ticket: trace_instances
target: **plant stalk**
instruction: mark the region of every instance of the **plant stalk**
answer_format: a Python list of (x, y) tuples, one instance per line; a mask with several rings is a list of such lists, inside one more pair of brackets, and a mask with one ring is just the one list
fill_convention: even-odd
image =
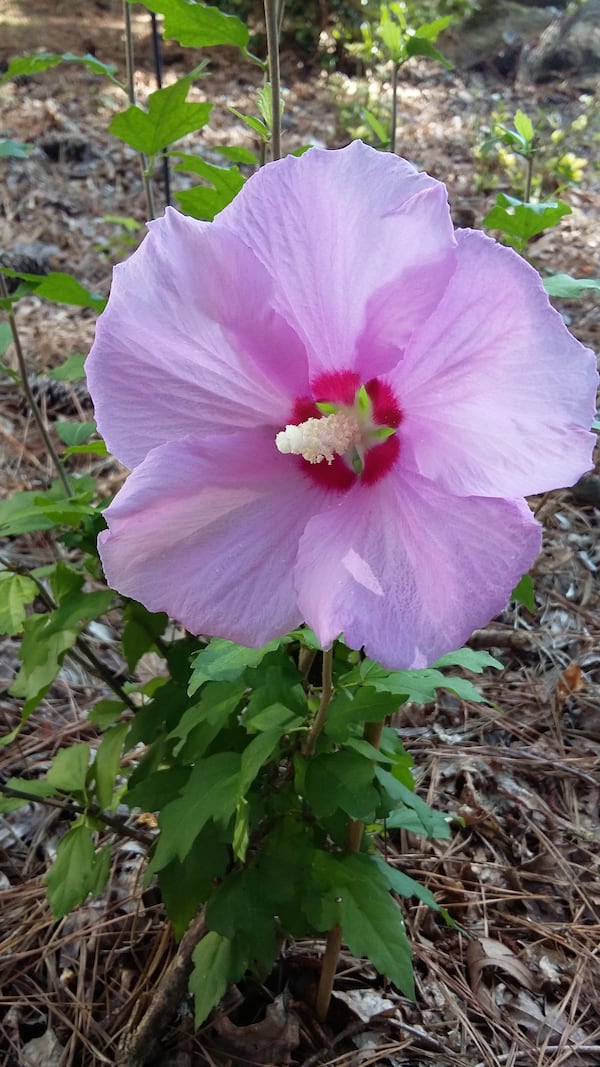
[(281, 158), (281, 96), (279, 50), (279, 20), (280, 14), (277, 0), (264, 0), (265, 21), (266, 25), (269, 77), (271, 88), (272, 110), (271, 149), (272, 160), (277, 160)]
[[(14, 313), (11, 303), (7, 309), (7, 315), (17, 356), (22, 387), (33, 415), (64, 490), (66, 496), (70, 498), (73, 494), (61, 461), (55, 448), (37, 402), (33, 394), (28, 379), (27, 368)], [(0, 293), (4, 299), (8, 300), (9, 295), (4, 276), (0, 274)]]
[(0, 783), (0, 793), (10, 798), (21, 799), (42, 804), (62, 811), (68, 815), (85, 815), (102, 822), (107, 827), (124, 837), (137, 841), (150, 848), (155, 839), (150, 835), (127, 825), (124, 820), (106, 813), (96, 806), (92, 805), (85, 808), (73, 801), (66, 801), (50, 796), (41, 796), (35, 793)]
[[(134, 62), (134, 51), (131, 10), (128, 0), (123, 0), (123, 6), (125, 33), (127, 95), (131, 106), (136, 106), (134, 74), (135, 69)], [(149, 219), (154, 219), (156, 215), (153, 192), (151, 181), (151, 166), (144, 153), (139, 153), (141, 169)]]
[[(325, 1021), (329, 1008), (338, 963), (343, 940), (343, 930), (338, 922), (329, 932), (327, 939), (315, 1005), (316, 1013), (321, 1022)], [(346, 853), (359, 853), (364, 831), (364, 823), (359, 820), (349, 819), (346, 829), (345, 848)], [(379, 748), (384, 722), (366, 723), (362, 737), (375, 748)]]
[(333, 646), (323, 652), (322, 675), (322, 686), (320, 704), (310, 729), (306, 738), (303, 753), (306, 758), (312, 758), (315, 752), (317, 741), (323, 728), (333, 693), (332, 679), (333, 663)]

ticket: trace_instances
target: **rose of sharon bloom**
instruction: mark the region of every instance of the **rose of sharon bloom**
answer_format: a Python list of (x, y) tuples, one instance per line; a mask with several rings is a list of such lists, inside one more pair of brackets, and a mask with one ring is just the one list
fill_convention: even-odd
[(464, 641), (506, 605), (512, 589), (538, 553), (542, 536), (523, 496), (572, 483), (590, 467), (596, 374), (594, 356), (569, 334), (532, 268), (516, 254), (476, 231), (453, 231), (444, 186), (399, 158), (356, 143), (337, 151), (315, 150), (268, 165), (251, 177), (235, 200), (209, 224), (167, 210), (129, 260), (118, 267), (86, 368), (100, 430), (114, 455), (133, 470), (106, 513), (109, 530), (100, 535), (100, 551), (109, 584), (155, 611), (164, 610), (191, 630), (256, 647), (306, 621), (326, 648), (342, 631), (346, 642), (390, 668), (423, 667)]

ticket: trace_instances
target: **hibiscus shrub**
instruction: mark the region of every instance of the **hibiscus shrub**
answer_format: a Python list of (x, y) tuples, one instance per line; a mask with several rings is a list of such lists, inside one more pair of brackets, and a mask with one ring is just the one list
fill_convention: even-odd
[[(8, 545), (0, 580), (3, 631), (23, 635), (12, 695), (23, 702), (21, 726), (36, 711), (71, 652), (102, 677), (107, 693), (89, 713), (102, 738), (94, 749), (83, 742), (59, 751), (45, 779), (13, 779), (2, 787), (4, 811), (35, 798), (70, 798), (72, 819), (47, 880), (53, 912), (60, 917), (106, 885), (115, 835), (130, 834), (148, 845), (147, 878), (157, 878), (167, 914), (179, 938), (202, 907), (206, 932), (195, 947), (192, 983), (199, 1024), (231, 983), (251, 969), (270, 970), (283, 937), (327, 934), (326, 956), (334, 965), (341, 937), (355, 954), (364, 955), (407, 996), (414, 995), (410, 951), (398, 898), (413, 898), (441, 911), (430, 892), (380, 857), (375, 845), (385, 826), (437, 838), (451, 835), (450, 818), (428, 806), (415, 792), (410, 759), (389, 719), (406, 702), (429, 703), (443, 687), (470, 701), (482, 700), (472, 682), (443, 671), (501, 666), (487, 653), (458, 647), (503, 608), (540, 548), (541, 532), (524, 496), (574, 482), (590, 465), (596, 376), (594, 356), (569, 334), (534, 269), (516, 252), (475, 231), (453, 231), (444, 186), (402, 159), (356, 143), (332, 152), (318, 149), (270, 162), (245, 180), (237, 165), (256, 162), (249, 150), (223, 150), (228, 169), (186, 154), (178, 164), (205, 182), (178, 195), (183, 214), (169, 207), (115, 276), (85, 368), (98, 424), (57, 426), (64, 448), (60, 458), (32, 398), (12, 306), (24, 291), (101, 310), (105, 303), (69, 276), (2, 273), (20, 284), (2, 295), (24, 385), (57, 466), (57, 480), (0, 503), (2, 531), (15, 539), (41, 530), (58, 545), (55, 564), (26, 570)], [(192, 75), (150, 95), (146, 111), (131, 103), (111, 121), (112, 132), (143, 155), (149, 206), (154, 200), (150, 177), (163, 148), (206, 123), (211, 105), (187, 102)], [(230, 43), (245, 52), (248, 34), (241, 21), (192, 3), (180, 21), (176, 4), (155, 0), (147, 7), (165, 13), (165, 31), (186, 44)], [(95, 478), (70, 469), (71, 456), (107, 459), (104, 444), (131, 471), (113, 501), (99, 499)], [(108, 670), (89, 623), (105, 617), (126, 664), (127, 684)], [(266, 88), (250, 126), (268, 143), (275, 124)], [(80, 57), (44, 55), (12, 62), (7, 76)], [(520, 218), (530, 228), (532, 215), (505, 208), (504, 232), (510, 244)], [(148, 651), (159, 658), (160, 670), (149, 682), (135, 672)], [(316, 996), (319, 1014), (326, 1014), (331, 973)], [(149, 830), (134, 826), (128, 814), (154, 813)], [(81, 59), (116, 82), (115, 72), (89, 57)], [(69, 360), (62, 376), (81, 373), (76, 360)]]

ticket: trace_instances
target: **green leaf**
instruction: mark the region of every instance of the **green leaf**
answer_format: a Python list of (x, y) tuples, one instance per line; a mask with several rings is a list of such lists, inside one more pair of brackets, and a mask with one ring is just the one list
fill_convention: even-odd
[(174, 754), (180, 763), (192, 763), (201, 758), (219, 732), (224, 728), (233, 714), (239, 707), (246, 688), (242, 681), (234, 682), (213, 682), (206, 684), (198, 701), (185, 710), (178, 723), (167, 736), (171, 738), (180, 739), (174, 750)]
[(493, 668), (498, 670), (502, 670), (504, 665), (485, 650), (474, 650), (468, 647), (465, 647), (460, 649), (446, 654), (438, 659), (432, 666), (437, 669), (449, 667), (459, 666), (474, 673), (480, 674), (487, 668)]
[(336, 741), (343, 741), (350, 736), (353, 726), (370, 722), (379, 722), (387, 716), (397, 710), (399, 701), (397, 695), (379, 691), (367, 684), (358, 689), (355, 695), (348, 689), (341, 688), (336, 693), (330, 706), (325, 724), (324, 731), (327, 736)]
[(176, 171), (195, 173), (211, 184), (209, 186), (201, 185), (176, 194), (181, 207), (186, 213), (196, 218), (211, 221), (217, 213), (229, 204), (241, 189), (245, 181), (237, 167), (221, 167), (215, 166), (196, 156), (184, 155), (180, 153), (172, 153), (180, 158), (181, 162), (174, 167)]
[(460, 678), (444, 676), (440, 671), (432, 668), (406, 671), (388, 671), (366, 658), (360, 665), (360, 675), (365, 683), (380, 692), (394, 694), (401, 700), (422, 704), (434, 702), (438, 689), (446, 689), (455, 693), (462, 699), (478, 703), (487, 702), (485, 698), (470, 681)]
[(276, 936), (279, 927), (274, 915), (278, 915), (277, 888), (278, 883), (266, 878), (263, 872), (256, 868), (248, 868), (229, 874), (218, 887), (208, 902), (206, 916), (207, 926), (220, 934), (226, 936), (238, 945), (250, 965), (260, 964), (268, 973), (277, 948)]
[(174, 859), (160, 871), (159, 878), (162, 899), (170, 921), (178, 940), (183, 935), (187, 926), (211, 891), (216, 880), (223, 876), (230, 858), (230, 851), (222, 839), (222, 835), (214, 825), (208, 825), (203, 830), (194, 843), (188, 854), (183, 861)]
[(125, 705), (121, 701), (115, 700), (100, 700), (94, 706), (88, 714), (88, 719), (102, 730), (106, 729), (113, 724), (116, 719), (120, 716), (125, 709)]
[(189, 988), (195, 999), (195, 1025), (198, 1029), (226, 992), (229, 983), (241, 978), (246, 968), (246, 962), (234, 948), (231, 940), (213, 931), (209, 931), (201, 940), (194, 950), (192, 957), (194, 966), (189, 981)]
[(405, 898), (415, 897), (436, 911), (440, 909), (431, 891), (409, 876), (386, 862), (380, 854), (374, 854), (372, 859), (385, 879), (388, 889)]
[[(41, 799), (53, 795), (55, 791), (53, 787), (44, 779), (37, 779), (9, 778), (6, 783), (6, 787), (12, 789), (21, 790), (29, 794), (35, 795)], [(13, 797), (7, 796), (0, 791), (0, 814), (7, 814), (24, 806), (30, 802), (29, 799)]]
[(86, 441), (90, 436), (96, 432), (96, 424), (94, 421), (86, 422), (77, 422), (57, 421), (55, 424), (56, 431), (61, 441), (70, 446), (76, 445), (80, 445)]
[(83, 903), (90, 893), (97, 895), (107, 880), (110, 869), (111, 856), (108, 848), (95, 852), (92, 833), (86, 825), (77, 821), (58, 843), (56, 859), (46, 878), (49, 902), (55, 919), (61, 919), (75, 907)]
[(245, 51), (250, 36), (248, 29), (237, 17), (223, 13), (215, 7), (186, 0), (144, 0), (144, 6), (154, 13), (164, 15), (163, 35), (168, 39), (176, 39), (183, 47), (210, 47), (220, 45), (233, 45)]
[(574, 278), (566, 274), (559, 273), (542, 280), (547, 293), (552, 297), (570, 298), (573, 299), (580, 297), (589, 291), (600, 291), (600, 278), (590, 279)]
[(87, 357), (85, 354), (73, 354), (64, 361), (59, 367), (48, 370), (47, 375), (54, 380), (61, 381), (73, 381), (85, 379), (85, 375), (84, 364)]
[(535, 589), (533, 580), (530, 574), (526, 574), (521, 579), (511, 594), (511, 599), (520, 603), (531, 612), (534, 613), (536, 609)]
[(453, 22), (453, 15), (439, 17), (419, 26), (415, 31), (415, 35), (419, 37), (424, 38), (433, 42), (437, 40), (438, 36)]
[(163, 612), (152, 613), (136, 601), (129, 601), (123, 612), (124, 627), (122, 637), (122, 648), (129, 670), (133, 671), (142, 655), (154, 648), (156, 640), (164, 633), (168, 623), (168, 616)]
[(488, 228), (497, 230), (523, 244), (539, 233), (556, 225), (562, 217), (571, 213), (571, 208), (566, 204), (558, 200), (538, 203), (527, 203), (500, 192), (496, 197), (495, 205), (483, 220), (483, 225)]
[(382, 145), (386, 145), (389, 143), (390, 137), (389, 131), (373, 112), (367, 109), (361, 109), (361, 116), (371, 129)]
[(189, 103), (185, 100), (191, 84), (190, 78), (186, 77), (165, 88), (157, 90), (148, 96), (148, 112), (134, 105), (114, 116), (108, 128), (110, 132), (138, 151), (152, 157), (180, 138), (203, 127), (208, 121), (213, 104), (207, 103)]
[(26, 283), (25, 291), (34, 293), (39, 296), (54, 302), (83, 307), (89, 307), (98, 312), (102, 311), (106, 304), (106, 299), (99, 295), (91, 292), (82, 286), (72, 275), (62, 272), (52, 272), (46, 275), (31, 274), (17, 271), (4, 267), (0, 267), (0, 272), (6, 276), (20, 279)]
[[(447, 839), (451, 835), (447, 816), (435, 811), (421, 798), (389, 772), (377, 766), (375, 770), (375, 774), (380, 784), (391, 799), (402, 804), (404, 809), (394, 810), (386, 819), (387, 826), (409, 828), (414, 832), (432, 839), (440, 838)], [(410, 810), (410, 827), (403, 821), (405, 808)]]
[(234, 681), (241, 677), (246, 668), (258, 666), (266, 655), (279, 647), (282, 639), (276, 639), (257, 649), (250, 648), (219, 638), (215, 638), (194, 657), (191, 676), (188, 687), (188, 695), (192, 695), (207, 681)]
[(114, 84), (122, 88), (121, 84), (115, 77), (116, 66), (105, 64), (92, 55), (78, 56), (69, 52), (61, 54), (46, 52), (41, 52), (13, 58), (10, 62), (8, 68), (2, 78), (2, 83), (16, 76), (28, 76), (39, 73), (65, 62), (83, 64), (90, 72), (105, 76)]
[(256, 155), (248, 149), (242, 146), (214, 146), (214, 151), (222, 155), (232, 163), (250, 165), (257, 165), (259, 161)]
[(240, 799), (247, 793), (263, 765), (269, 760), (277, 748), (284, 729), (272, 729), (259, 734), (250, 742), (241, 754), (241, 767), (238, 787)]
[(269, 130), (265, 123), (255, 117), (246, 115), (241, 112), (232, 106), (228, 106), (228, 110), (237, 117), (263, 140), (268, 142), (270, 135)]
[(514, 119), (514, 127), (523, 139), (526, 145), (528, 145), (532, 142), (534, 135), (534, 127), (532, 121), (525, 113), (519, 109), (515, 112)]
[(159, 870), (176, 855), (182, 861), (192, 846), (195, 839), (209, 820), (224, 824), (231, 818), (239, 800), (239, 782), (241, 762), (239, 753), (221, 752), (200, 760), (194, 766), (180, 797), (163, 807), (159, 820), (161, 831), (154, 862), (154, 869)]
[(351, 818), (370, 822), (378, 805), (379, 795), (373, 784), (374, 767), (372, 762), (355, 752), (346, 749), (333, 753), (323, 753), (308, 761), (304, 785), (304, 796), (317, 818), (325, 818), (340, 810)]
[(115, 783), (120, 770), (120, 766), (124, 743), (129, 729), (129, 724), (123, 723), (107, 731), (104, 736), (96, 754), (92, 770), (96, 785), (96, 796), (99, 807), (103, 809), (109, 809), (113, 806)]
[(454, 64), (447, 59), (430, 41), (422, 37), (416, 35), (408, 38), (405, 48), (408, 57), (421, 56), (431, 58), (443, 65), (446, 69), (450, 70), (454, 69)]
[[(257, 92), (257, 106), (260, 114), (270, 135), (272, 131), (273, 123), (272, 88), (270, 82), (266, 82)], [(283, 115), (285, 103), (283, 99), (280, 99), (280, 116)]]
[(20, 142), (12, 139), (0, 137), (0, 158), (27, 158), (30, 152), (34, 148), (33, 144)]
[(77, 792), (84, 793), (85, 789), (90, 757), (90, 749), (88, 744), (78, 743), (66, 748), (60, 749), (54, 758), (46, 776), (48, 783), (55, 789), (66, 792)]
[(370, 857), (361, 855), (332, 856), (322, 852), (313, 861), (315, 878), (321, 888), (318, 910), (314, 914), (313, 920), (318, 929), (330, 929), (337, 921), (341, 925), (344, 941), (357, 958), (366, 956), (381, 974), (391, 979), (405, 996), (414, 999), (414, 986), (410, 946), (401, 913), (388, 891), (388, 879)]
[(59, 670), (66, 651), (73, 646), (78, 636), (79, 629), (56, 632), (44, 638), (42, 633), (46, 623), (46, 616), (37, 616), (28, 618), (24, 625), (24, 635), (19, 654), (22, 661), (22, 665), (9, 691), (12, 695), (25, 698), (28, 706), (26, 711), (33, 710), (54, 680)]
[(17, 536), (23, 533), (48, 529), (58, 524), (60, 520), (51, 513), (56, 505), (65, 509), (67, 516), (76, 526), (85, 515), (94, 511), (82, 502), (90, 497), (83, 491), (75, 478), (70, 478), (69, 482), (75, 494), (69, 501), (65, 496), (63, 486), (58, 480), (54, 481), (49, 489), (42, 493), (36, 490), (18, 492), (11, 498), (0, 500), (0, 533), (4, 536)]
[[(13, 336), (11, 327), (8, 322), (0, 322), (0, 356), (3, 356), (13, 342)], [(6, 373), (15, 381), (19, 382), (19, 375), (10, 369), (2, 365), (2, 370)]]
[(34, 600), (38, 593), (38, 588), (35, 582), (27, 576), (4, 571), (0, 573), (0, 633), (11, 635), (21, 632), (25, 620), (27, 616), (26, 607)]

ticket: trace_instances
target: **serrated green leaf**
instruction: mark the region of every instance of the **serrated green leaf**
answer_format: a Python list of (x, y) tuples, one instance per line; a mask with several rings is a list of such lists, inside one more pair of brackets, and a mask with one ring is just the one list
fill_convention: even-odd
[(58, 367), (48, 370), (47, 375), (54, 380), (61, 381), (75, 381), (85, 379), (85, 374), (84, 365), (87, 355), (79, 353), (70, 356)]
[(194, 950), (192, 957), (194, 966), (189, 981), (189, 988), (194, 997), (195, 1007), (194, 1015), (196, 1028), (200, 1027), (212, 1010), (219, 1002), (226, 991), (228, 984), (241, 978), (246, 968), (246, 962), (233, 945), (231, 940), (213, 931), (209, 931), (201, 940)]
[(180, 720), (167, 736), (171, 738), (179, 739), (179, 743), (174, 746), (174, 754), (180, 763), (192, 763), (200, 758), (240, 705), (245, 691), (244, 682), (236, 682), (215, 682), (207, 683), (198, 701), (185, 710)]
[(53, 788), (66, 792), (85, 792), (86, 782), (90, 759), (90, 746), (84, 743), (78, 743), (59, 750), (53, 760), (46, 777), (48, 782)]
[(196, 173), (211, 185), (209, 186), (199, 186), (176, 193), (181, 209), (193, 217), (210, 221), (233, 200), (244, 184), (245, 180), (237, 167), (219, 167), (208, 163), (199, 157), (172, 153), (182, 161), (173, 168), (179, 172)]
[(72, 478), (68, 480), (75, 494), (69, 502), (65, 496), (63, 486), (58, 480), (54, 481), (49, 489), (42, 493), (36, 490), (30, 490), (17, 493), (12, 497), (5, 500), (0, 500), (0, 533), (4, 536), (17, 536), (23, 533), (48, 529), (59, 524), (59, 520), (52, 517), (48, 514), (57, 503), (66, 508), (71, 518), (78, 523), (87, 512), (78, 510), (86, 507), (80, 503), (83, 498), (79, 491), (76, 479)]
[(459, 666), (472, 672), (481, 674), (487, 667), (502, 670), (504, 665), (485, 650), (475, 650), (468, 647), (465, 647), (449, 653), (439, 658), (432, 666), (437, 669), (441, 669), (447, 667)]
[(62, 54), (46, 52), (41, 52), (13, 58), (2, 78), (2, 83), (16, 76), (30, 76), (56, 66), (64, 62), (81, 64), (93, 73), (105, 76), (114, 84), (122, 88), (121, 84), (114, 75), (117, 68), (113, 64), (108, 65), (103, 63), (92, 55), (79, 56), (69, 52)]
[(374, 770), (372, 762), (355, 752), (346, 749), (333, 753), (323, 753), (308, 761), (304, 785), (304, 796), (317, 818), (324, 818), (340, 810), (350, 818), (368, 821), (372, 818), (377, 806), (379, 798), (378, 792), (373, 784)]
[(115, 115), (108, 126), (109, 131), (136, 150), (151, 157), (187, 134), (201, 129), (208, 121), (213, 104), (207, 103), (193, 103), (185, 101), (191, 83), (189, 77), (180, 79), (172, 85), (155, 91), (148, 98), (148, 111), (144, 111), (136, 105), (132, 105), (126, 110)]
[(279, 736), (297, 728), (304, 723), (304, 718), (299, 716), (284, 704), (277, 702), (265, 707), (251, 716), (247, 715), (244, 720), (246, 727), (254, 731), (269, 731), (277, 729)]
[(430, 890), (417, 881), (386, 862), (380, 854), (374, 854), (372, 858), (385, 880), (388, 888), (400, 896), (407, 898), (414, 896), (422, 902), (435, 910), (440, 911), (439, 906)]
[(0, 158), (27, 158), (34, 146), (30, 143), (25, 143), (8, 138), (1, 137), (0, 140)]
[(571, 208), (566, 204), (558, 200), (538, 203), (526, 203), (500, 192), (496, 197), (495, 205), (483, 220), (483, 225), (490, 229), (498, 230), (522, 243), (529, 241), (532, 237), (557, 224), (562, 217), (571, 213)]
[(389, 894), (387, 879), (370, 857), (358, 855), (333, 856), (322, 852), (313, 862), (315, 880), (320, 886), (319, 905), (313, 912), (313, 920), (318, 929), (329, 929), (336, 923), (340, 923), (344, 940), (354, 955), (360, 958), (366, 956), (381, 974), (391, 979), (406, 997), (414, 998), (414, 985), (410, 946), (400, 910)]
[(547, 293), (552, 297), (569, 298), (574, 299), (580, 297), (589, 291), (600, 291), (600, 278), (591, 279), (575, 278), (563, 273), (559, 273), (542, 280)]
[(79, 634), (79, 630), (72, 630), (55, 632), (42, 639), (42, 632), (46, 622), (46, 616), (35, 616), (26, 620), (24, 627), (24, 635), (19, 653), (22, 661), (22, 665), (9, 691), (14, 696), (26, 699), (26, 711), (33, 710), (31, 703), (35, 707), (54, 680), (62, 664), (65, 652), (73, 646)]
[(119, 772), (124, 743), (130, 727), (126, 722), (106, 731), (96, 754), (92, 770), (96, 785), (96, 796), (99, 807), (103, 809), (109, 809), (113, 806), (115, 785), (116, 779)]
[(248, 667), (256, 667), (268, 653), (278, 648), (282, 639), (276, 639), (257, 649), (248, 648), (220, 638), (215, 638), (194, 657), (191, 676), (188, 686), (188, 695), (193, 695), (206, 681), (236, 681)]
[(258, 868), (247, 868), (228, 875), (214, 892), (207, 905), (206, 919), (208, 927), (227, 937), (240, 946), (244, 956), (252, 964), (261, 964), (268, 972), (276, 951), (278, 926), (275, 919), (277, 913), (276, 886)]
[(376, 777), (387, 795), (393, 801), (399, 802), (404, 806), (392, 811), (386, 818), (386, 825), (391, 828), (400, 826), (431, 839), (448, 839), (451, 835), (448, 817), (432, 808), (393, 774), (378, 766), (374, 769)]
[(35, 582), (27, 576), (4, 571), (0, 573), (0, 633), (11, 635), (21, 632), (27, 613), (26, 608), (35, 598), (38, 592), (38, 588)]
[(536, 611), (536, 603), (534, 582), (530, 574), (526, 574), (521, 579), (511, 594), (511, 599), (520, 603), (532, 613)]
[(360, 666), (360, 674), (365, 684), (373, 687), (379, 692), (394, 694), (398, 699), (423, 704), (435, 701), (437, 689), (446, 689), (457, 694), (462, 699), (477, 703), (485, 703), (486, 699), (471, 682), (465, 679), (445, 676), (438, 670), (431, 668), (417, 670), (389, 672), (372, 661), (365, 659)]
[(97, 896), (106, 881), (110, 868), (110, 852), (108, 848), (95, 852), (92, 833), (88, 827), (77, 821), (58, 843), (56, 859), (46, 877), (49, 902), (55, 919), (62, 918), (77, 906), (83, 903), (91, 892)]
[(241, 760), (239, 753), (221, 752), (200, 760), (194, 766), (180, 797), (163, 807), (159, 820), (161, 833), (154, 859), (154, 869), (159, 870), (174, 857), (183, 860), (203, 827), (211, 820), (217, 823), (226, 823), (232, 816), (238, 803)]
[(247, 793), (263, 765), (270, 759), (277, 747), (284, 729), (271, 729), (259, 734), (253, 738), (241, 754), (241, 764), (238, 788), (240, 799)]
[(335, 695), (329, 709), (324, 729), (325, 734), (333, 740), (338, 741), (344, 741), (349, 737), (353, 726), (370, 722), (380, 722), (388, 715), (397, 710), (399, 702), (398, 695), (382, 692), (377, 692), (375, 688), (365, 684), (354, 694), (349, 690), (341, 688)]
[(181, 938), (188, 924), (208, 897), (215, 881), (223, 876), (230, 859), (230, 851), (217, 828), (213, 825), (209, 825), (201, 832), (184, 860), (174, 859), (158, 873), (163, 903), (177, 939)]
[(248, 27), (235, 16), (223, 13), (215, 7), (189, 0), (144, 0), (144, 4), (151, 12), (164, 15), (163, 34), (168, 39), (176, 39), (183, 47), (211, 47), (221, 45), (233, 45), (244, 51), (248, 43), (249, 35)]

